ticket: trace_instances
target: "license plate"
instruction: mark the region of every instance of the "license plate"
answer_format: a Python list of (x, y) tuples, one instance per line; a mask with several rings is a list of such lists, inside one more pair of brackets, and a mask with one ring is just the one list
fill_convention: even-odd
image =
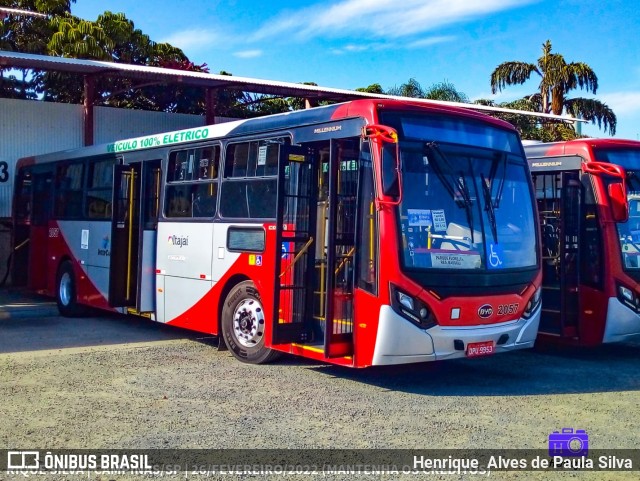
[(495, 349), (493, 341), (487, 341), (483, 342), (471, 343), (467, 345), (466, 357), (475, 357), (489, 355), (493, 354), (495, 351)]

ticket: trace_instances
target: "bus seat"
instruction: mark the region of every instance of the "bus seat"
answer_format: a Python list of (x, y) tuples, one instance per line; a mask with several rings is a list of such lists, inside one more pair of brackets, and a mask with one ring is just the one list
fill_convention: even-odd
[(559, 240), (557, 231), (552, 224), (544, 224), (542, 227), (543, 244), (545, 252), (548, 256), (552, 256), (557, 255), (558, 245), (558, 240)]

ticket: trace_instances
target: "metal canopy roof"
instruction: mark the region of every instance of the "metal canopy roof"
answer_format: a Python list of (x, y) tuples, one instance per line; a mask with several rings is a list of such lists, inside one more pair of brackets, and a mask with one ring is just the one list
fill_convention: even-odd
[(0, 51), (0, 68), (17, 68), (69, 72), (87, 75), (103, 75), (170, 83), (214, 89), (219, 88), (235, 89), (241, 91), (287, 97), (296, 97), (321, 100), (346, 101), (358, 98), (385, 98), (425, 103), (435, 105), (461, 107), (479, 111), (517, 114), (573, 122), (577, 120), (571, 117), (560, 116), (472, 104), (393, 96), (295, 83), (179, 70), (156, 67), (99, 61), (47, 56), (6, 51)]

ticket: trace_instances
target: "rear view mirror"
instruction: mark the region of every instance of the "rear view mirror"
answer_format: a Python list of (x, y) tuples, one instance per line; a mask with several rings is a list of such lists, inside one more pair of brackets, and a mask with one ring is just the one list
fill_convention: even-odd
[(610, 176), (618, 179), (608, 185), (608, 194), (613, 218), (615, 222), (626, 222), (629, 217), (629, 204), (626, 193), (626, 172), (624, 168), (618, 165), (605, 162), (591, 162), (587, 163), (582, 163), (582, 170), (595, 176)]
[(629, 205), (627, 199), (625, 190), (622, 182), (617, 182), (609, 184), (608, 191), (612, 212), (613, 219), (617, 222), (627, 222), (629, 215)]
[[(374, 124), (363, 127), (363, 138), (370, 140), (375, 147), (378, 157), (378, 161), (373, 164), (376, 171), (377, 185), (376, 207), (379, 211), (383, 205), (398, 206), (402, 200), (402, 183), (398, 134), (393, 128), (382, 125)], [(390, 197), (395, 200), (389, 200)]]
[(395, 144), (386, 143), (382, 145), (382, 186), (383, 194), (386, 196), (398, 197), (400, 195), (399, 182), (399, 171), (397, 153)]

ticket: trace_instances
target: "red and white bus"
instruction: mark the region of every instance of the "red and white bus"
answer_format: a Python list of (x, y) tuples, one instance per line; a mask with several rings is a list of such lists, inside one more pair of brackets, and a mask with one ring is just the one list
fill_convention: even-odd
[(131, 139), (109, 144), (21, 159), (18, 164), (15, 197), (15, 244), (29, 243), (17, 251), (13, 279), (57, 298), (61, 313), (75, 316), (84, 305), (145, 316), (164, 323), (220, 336), (235, 356), (245, 362), (262, 363), (283, 351), (337, 364), (359, 367), (477, 356), (533, 346), (540, 318), (541, 267), (533, 188), (522, 145), (512, 125), (468, 110), (392, 100), (359, 100), (342, 104)]
[(543, 299), (540, 338), (561, 343), (589, 346), (610, 342), (625, 341), (640, 334), (640, 142), (612, 139), (584, 139), (564, 142), (526, 145), (525, 149), (533, 176), (540, 220), (543, 252)]

